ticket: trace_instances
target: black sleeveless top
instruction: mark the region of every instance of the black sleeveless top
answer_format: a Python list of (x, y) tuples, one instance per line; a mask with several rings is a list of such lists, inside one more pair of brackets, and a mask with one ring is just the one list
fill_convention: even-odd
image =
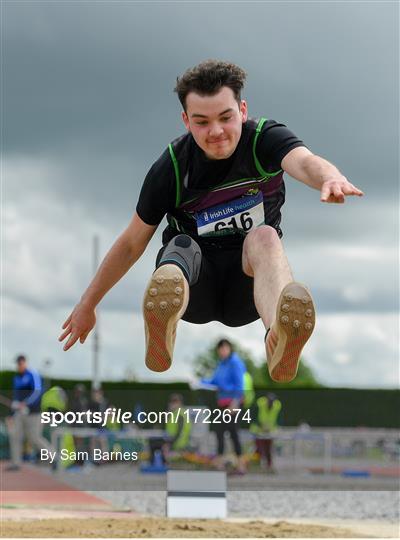
[(242, 243), (246, 234), (243, 229), (235, 228), (224, 229), (199, 237), (197, 227), (196, 216), (204, 210), (235, 200), (261, 193), (264, 210), (264, 223), (275, 228), (281, 238), (282, 232), (279, 226), (281, 219), (280, 209), (285, 200), (285, 189), (282, 169), (274, 170), (273, 166), (262, 168), (256, 154), (256, 147), (258, 138), (266, 119), (262, 118), (258, 121), (250, 119), (243, 126), (242, 135), (235, 151), (231, 157), (230, 167), (214, 186), (206, 189), (196, 189), (197, 181), (197, 172), (192, 159), (195, 142), (192, 135), (188, 133), (174, 140), (168, 147), (171, 159), (173, 163), (176, 183), (175, 208), (167, 213), (168, 226), (163, 235), (163, 242), (167, 241), (180, 232), (187, 233), (197, 241), (222, 244)]

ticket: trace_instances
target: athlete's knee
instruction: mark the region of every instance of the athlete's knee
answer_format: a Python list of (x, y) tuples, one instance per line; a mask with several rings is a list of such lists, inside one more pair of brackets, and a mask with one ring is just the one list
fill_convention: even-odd
[(166, 246), (157, 262), (157, 267), (166, 264), (176, 264), (182, 269), (190, 285), (194, 285), (197, 281), (199, 277), (201, 266), (202, 255), (200, 247), (189, 235), (181, 234), (172, 239)]
[(246, 238), (245, 243), (249, 247), (253, 247), (257, 248), (264, 247), (273, 247), (281, 244), (280, 239), (276, 230), (272, 227), (268, 225), (263, 225), (253, 230), (248, 234)]
[(281, 249), (281, 242), (277, 232), (273, 227), (266, 225), (255, 228), (246, 237), (243, 247), (242, 258), (242, 267), (245, 274), (251, 277), (254, 277), (254, 273), (253, 269), (255, 265), (263, 260), (267, 254), (274, 250)]

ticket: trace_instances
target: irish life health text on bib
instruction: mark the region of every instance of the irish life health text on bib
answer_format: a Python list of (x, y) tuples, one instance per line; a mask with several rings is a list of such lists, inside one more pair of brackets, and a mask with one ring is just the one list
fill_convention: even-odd
[(264, 217), (263, 196), (261, 191), (254, 195), (244, 196), (238, 199), (225, 203), (197, 212), (196, 217), (198, 232), (199, 236), (205, 236), (227, 234), (238, 231), (246, 233), (264, 223)]

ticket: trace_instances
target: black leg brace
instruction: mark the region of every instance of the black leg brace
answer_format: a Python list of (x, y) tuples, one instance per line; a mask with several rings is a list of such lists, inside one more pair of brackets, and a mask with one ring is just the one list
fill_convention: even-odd
[(199, 276), (201, 266), (202, 254), (199, 246), (189, 235), (181, 234), (172, 239), (165, 248), (157, 264), (157, 268), (165, 264), (175, 264), (179, 266), (184, 273), (188, 281), (190, 286), (194, 285), (197, 281)]

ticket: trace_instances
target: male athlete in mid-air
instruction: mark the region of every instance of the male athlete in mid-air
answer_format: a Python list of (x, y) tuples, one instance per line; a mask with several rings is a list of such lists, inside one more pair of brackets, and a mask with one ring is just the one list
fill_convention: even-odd
[(156, 268), (145, 291), (143, 306), (146, 341), (146, 365), (153, 371), (166, 371), (171, 365), (177, 324), (180, 319), (197, 324), (218, 321), (233, 327), (245, 325), (261, 318), (267, 332), (265, 342), (268, 369), (273, 380), (284, 382), (292, 380), (296, 375), (301, 352), (315, 325), (315, 310), (309, 289), (294, 280), (281, 243), (280, 211), (285, 199), (283, 172), (321, 192), (321, 202), (343, 203), (348, 195), (364, 195), (342, 175), (334, 165), (314, 154), (285, 125), (263, 118), (256, 120), (248, 118), (247, 103), (240, 96), (247, 75), (241, 68), (231, 63), (209, 60), (189, 69), (177, 80), (176, 91), (183, 108), (182, 117), (187, 133), (173, 141), (147, 173), (132, 221), (110, 249), (82, 298), (64, 324), (60, 341), (67, 339), (63, 350), (67, 350), (79, 339), (83, 344), (96, 322), (95, 309), (103, 297), (142, 255), (163, 217), (167, 216), (168, 225), (163, 234), (163, 244), (156, 261)]

